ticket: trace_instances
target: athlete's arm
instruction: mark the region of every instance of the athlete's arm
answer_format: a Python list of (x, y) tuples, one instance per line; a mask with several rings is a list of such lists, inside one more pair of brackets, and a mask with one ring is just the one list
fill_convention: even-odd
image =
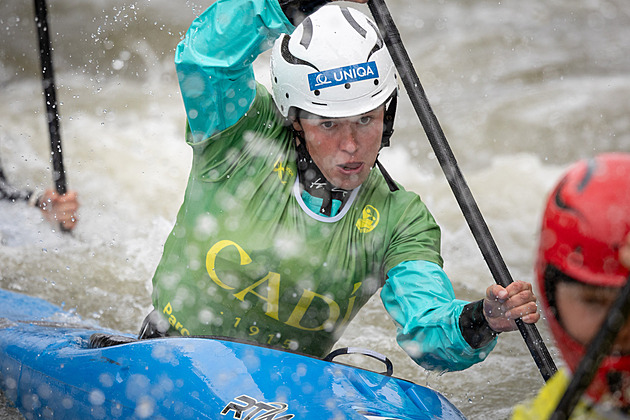
[(27, 202), (35, 207), (39, 207), (42, 213), (47, 220), (52, 223), (58, 223), (68, 230), (72, 230), (75, 226), (78, 219), (77, 213), (79, 205), (76, 192), (70, 191), (63, 195), (59, 195), (54, 190), (49, 189), (40, 194), (34, 192), (29, 190), (20, 190), (15, 188), (9, 184), (0, 167), (0, 200), (8, 200), (13, 202), (20, 201)]
[(246, 113), (255, 97), (256, 89), (253, 67), (253, 63), (260, 53), (271, 48), (275, 39), (283, 33), (290, 33), (294, 28), (284, 13), (277, 0), (218, 0), (194, 21), (176, 50), (175, 61), (178, 78), (189, 124), (195, 142), (203, 140), (215, 133), (232, 125)]
[(0, 200), (8, 200), (13, 202), (20, 201), (25, 201), (30, 202), (34, 205), (37, 205), (37, 198), (32, 191), (28, 190), (23, 190), (17, 189), (9, 184), (6, 179), (1, 168), (0, 169)]
[(407, 261), (396, 266), (387, 273), (388, 277), (380, 295), (385, 307), (398, 326), (397, 340), (401, 347), (420, 365), (428, 369), (442, 371), (450, 371), (463, 370), (483, 360), (494, 347), (496, 343), (495, 334), (488, 327), (482, 312), (479, 320), (479, 303), (471, 303), (456, 299), (450, 280), (439, 265), (425, 261)]

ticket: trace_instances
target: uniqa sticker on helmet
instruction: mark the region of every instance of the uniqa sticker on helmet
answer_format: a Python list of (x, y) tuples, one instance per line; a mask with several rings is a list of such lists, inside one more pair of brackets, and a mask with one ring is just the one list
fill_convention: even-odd
[(353, 82), (358, 81), (378, 78), (379, 76), (376, 62), (370, 61), (371, 62), (362, 63), (308, 74), (309, 87), (311, 91)]

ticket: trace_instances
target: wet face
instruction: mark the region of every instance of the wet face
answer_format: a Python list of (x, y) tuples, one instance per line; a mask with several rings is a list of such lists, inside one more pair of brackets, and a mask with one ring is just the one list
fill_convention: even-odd
[[(603, 324), (610, 308), (620, 292), (619, 288), (596, 287), (572, 282), (561, 282), (556, 285), (556, 307), (562, 324), (567, 332), (582, 345), (587, 346), (595, 336)], [(626, 323), (618, 335), (612, 351), (624, 354), (630, 353), (630, 321)]]
[(329, 182), (339, 188), (350, 190), (360, 186), (367, 178), (380, 150), (383, 127), (384, 105), (374, 110), (357, 116), (341, 118), (328, 118), (302, 112), (299, 122), (294, 121), (293, 126), (298, 131), (303, 131), (303, 135), (306, 141), (306, 146), (314, 162)]

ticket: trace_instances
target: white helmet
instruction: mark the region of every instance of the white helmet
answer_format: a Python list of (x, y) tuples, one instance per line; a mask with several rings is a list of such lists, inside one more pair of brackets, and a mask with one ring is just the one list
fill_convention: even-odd
[(335, 5), (326, 5), (302, 21), (291, 35), (282, 35), (274, 44), (271, 59), (271, 67), (273, 98), (282, 115), (287, 118), (292, 107), (302, 109), (314, 114), (327, 117), (348, 117), (371, 111), (386, 102), (398, 88), (395, 67), (375, 23), (362, 13), (354, 9)]

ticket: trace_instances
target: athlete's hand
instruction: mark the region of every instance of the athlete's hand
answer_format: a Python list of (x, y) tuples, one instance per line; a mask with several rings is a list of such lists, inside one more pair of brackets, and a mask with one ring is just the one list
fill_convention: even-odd
[(78, 221), (78, 217), (77, 213), (79, 206), (76, 192), (70, 191), (63, 195), (60, 195), (52, 189), (47, 189), (40, 200), (39, 206), (44, 216), (50, 223), (54, 224), (58, 223), (64, 230), (72, 230)]
[(627, 268), (630, 269), (630, 233), (628, 233), (625, 238), (623, 243), (619, 251), (619, 259), (622, 265)]
[(523, 281), (517, 281), (510, 284), (505, 288), (496, 284), (487, 288), (486, 292), (486, 296), (483, 303), (484, 315), (490, 326), (495, 332), (512, 331), (518, 328), (513, 320), (520, 318), (526, 323), (532, 324), (538, 321), (540, 317), (536, 303), (537, 299), (533, 292), (531, 284)]

